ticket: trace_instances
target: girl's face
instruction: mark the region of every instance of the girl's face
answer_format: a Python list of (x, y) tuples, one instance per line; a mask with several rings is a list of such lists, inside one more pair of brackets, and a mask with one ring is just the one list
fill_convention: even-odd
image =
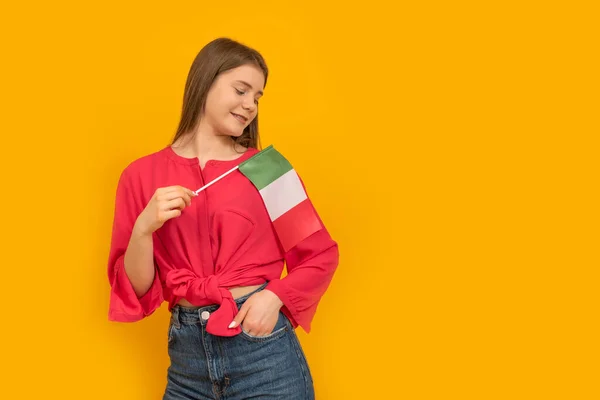
[(215, 80), (208, 93), (206, 103), (204, 115), (205, 122), (212, 127), (215, 134), (239, 137), (247, 126), (253, 121), (257, 114), (258, 108), (258, 100), (263, 95), (264, 81), (264, 74), (258, 66), (252, 65), (243, 65), (220, 74)]

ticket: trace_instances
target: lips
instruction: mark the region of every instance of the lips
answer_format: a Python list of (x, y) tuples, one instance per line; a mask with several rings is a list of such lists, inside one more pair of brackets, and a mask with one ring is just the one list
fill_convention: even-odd
[(241, 115), (233, 113), (231, 113), (234, 117), (235, 118), (240, 122), (244, 124), (248, 121), (248, 118), (245, 117)]

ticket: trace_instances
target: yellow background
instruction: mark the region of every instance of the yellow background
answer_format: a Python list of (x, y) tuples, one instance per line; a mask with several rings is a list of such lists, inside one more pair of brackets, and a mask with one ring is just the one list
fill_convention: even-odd
[(116, 183), (121, 170), (132, 160), (166, 145), (176, 129), (187, 71), (199, 48), (217, 36), (228, 36), (260, 49), (272, 70), (259, 114), (263, 146), (274, 143), (302, 174), (308, 190), (341, 250), (340, 268), (318, 311), (311, 335), (298, 331), (314, 376), (317, 399), (599, 399), (598, 304), (598, 12), (584, 2), (383, 2), (249, 2), (155, 1), (51, 2), (3, 3), (0, 15), (1, 51), (2, 289), (0, 398), (11, 399), (160, 399), (166, 381), (166, 345), (168, 316), (165, 305), (151, 317), (134, 325), (107, 322), (108, 286), (106, 267)]

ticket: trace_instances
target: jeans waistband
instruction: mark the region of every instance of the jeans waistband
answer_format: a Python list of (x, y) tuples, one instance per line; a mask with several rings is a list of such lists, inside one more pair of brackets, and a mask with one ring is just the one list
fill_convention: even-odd
[[(178, 325), (178, 323), (187, 324), (193, 324), (203, 320), (202, 315), (207, 312), (211, 313), (215, 311), (219, 308), (219, 305), (212, 305), (194, 308), (185, 307), (177, 304), (172, 308), (171, 313), (172, 314), (171, 318), (172, 322)], [(238, 308), (252, 295), (264, 289), (269, 284), (266, 282), (251, 292), (244, 295), (234, 300)]]

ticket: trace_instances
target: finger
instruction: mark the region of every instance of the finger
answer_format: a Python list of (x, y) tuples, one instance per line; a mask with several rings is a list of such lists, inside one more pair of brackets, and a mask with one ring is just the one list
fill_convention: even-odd
[(183, 191), (182, 191), (180, 196), (184, 201), (187, 207), (191, 205), (191, 198), (189, 194), (187, 192)]
[(250, 329), (246, 331), (244, 331), (248, 334), (252, 336), (258, 337), (261, 336), (259, 333), (254, 331), (255, 330)]
[(181, 197), (185, 200), (187, 205), (189, 206), (191, 203), (191, 197), (195, 196), (195, 193), (188, 189), (180, 186), (177, 191)]
[(160, 208), (164, 211), (175, 209), (183, 210), (184, 209), (186, 205), (183, 199), (181, 198), (175, 198), (175, 199), (165, 202)]
[(260, 329), (251, 335), (258, 337), (265, 336), (267, 335), (267, 331), (263, 329)]
[(177, 209), (174, 210), (166, 211), (163, 213), (165, 220), (165, 221), (170, 219), (178, 217), (182, 214), (181, 210)]
[(187, 206), (191, 205), (191, 198), (197, 196), (194, 194), (193, 196), (189, 194), (189, 191), (182, 188), (183, 189), (180, 189), (165, 193), (158, 196), (158, 199), (162, 201), (163, 200), (172, 200), (178, 198), (182, 198), (186, 202)]
[(184, 192), (191, 196), (197, 196), (197, 194), (193, 191), (185, 187), (178, 185), (172, 185), (174, 186), (170, 186), (157, 189), (156, 193), (159, 194), (164, 194), (173, 192), (180, 191)]
[(185, 191), (181, 190), (175, 190), (170, 192), (162, 193), (156, 197), (160, 200), (165, 200), (167, 201), (172, 200), (178, 198), (190, 197)]
[(187, 194), (191, 197), (196, 197), (197, 195), (195, 192), (185, 187), (181, 186), (174, 186), (179, 190)]
[(185, 197), (187, 199), (186, 201), (188, 204), (188, 206), (191, 205), (191, 201), (192, 197), (193, 197), (197, 196), (194, 194), (193, 196), (188, 194), (187, 191)]
[(229, 326), (229, 328), (234, 328), (239, 325), (241, 324), (241, 323), (244, 319), (249, 309), (249, 306), (247, 306), (247, 302), (245, 302), (237, 314), (234, 318), (234, 319)]
[(195, 197), (199, 195), (194, 191), (191, 190), (187, 188), (183, 188), (191, 197)]
[(156, 190), (156, 193), (159, 194), (164, 194), (176, 191), (179, 189), (179, 186), (175, 185), (173, 186), (163, 187)]
[(253, 335), (258, 336), (264, 336), (268, 334), (269, 333), (265, 327), (264, 324), (262, 326), (261, 324), (257, 330), (256, 328), (256, 333)]

